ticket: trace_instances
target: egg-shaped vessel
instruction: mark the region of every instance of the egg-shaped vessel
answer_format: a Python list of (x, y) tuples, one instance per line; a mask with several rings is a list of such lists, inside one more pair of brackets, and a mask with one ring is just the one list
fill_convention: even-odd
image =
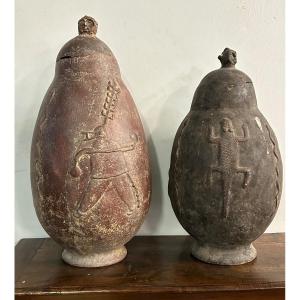
[(97, 23), (93, 18), (85, 16), (78, 23), (79, 35), (65, 44), (58, 54), (56, 62), (55, 76), (43, 100), (34, 129), (31, 152), (31, 179), (34, 204), (39, 221), (48, 234), (64, 248), (62, 257), (68, 264), (84, 267), (97, 267), (117, 263), (126, 256), (127, 251), (124, 245), (132, 238), (141, 225), (149, 207), (150, 191), (150, 174), (148, 152), (143, 129), (136, 107), (128, 90), (122, 81), (118, 64), (113, 54), (106, 44), (96, 37)]
[(282, 165), (277, 141), (272, 129), (258, 108), (253, 84), (250, 78), (244, 73), (235, 68), (237, 52), (226, 48), (219, 57), (222, 64), (221, 68), (211, 72), (203, 78), (195, 92), (190, 111), (183, 121), (178, 130), (173, 145), (169, 175), (169, 194), (175, 214), (184, 228), (195, 240), (192, 249), (192, 254), (200, 260), (210, 263), (229, 265), (235, 265), (248, 262), (256, 258), (256, 251), (252, 244), (266, 229), (274, 217), (279, 205), (282, 185)]

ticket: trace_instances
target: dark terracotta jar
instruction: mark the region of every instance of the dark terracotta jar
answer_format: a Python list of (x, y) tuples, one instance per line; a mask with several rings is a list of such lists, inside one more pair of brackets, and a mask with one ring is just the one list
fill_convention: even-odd
[(256, 257), (256, 249), (250, 244), (264, 232), (274, 217), (280, 201), (282, 182), (282, 164), (276, 138), (270, 126), (257, 107), (256, 97), (252, 81), (246, 74), (236, 69), (236, 52), (226, 48), (219, 58), (222, 64), (221, 68), (206, 75), (196, 90), (190, 111), (178, 129), (173, 145), (169, 175), (169, 194), (175, 214), (182, 225), (195, 240), (192, 253), (197, 259), (210, 263), (229, 265), (243, 264), (252, 260)]
[(77, 266), (88, 267), (95, 267), (113, 264), (123, 259), (127, 252), (124, 246), (134, 235), (141, 225), (148, 210), (150, 195), (150, 179), (147, 147), (141, 121), (131, 95), (121, 79), (118, 63), (108, 46), (96, 37), (97, 23), (93, 18), (85, 16), (78, 23), (79, 35), (65, 44), (57, 56), (55, 76), (47, 92), (40, 109), (33, 135), (31, 154), (31, 178), (34, 203), (39, 220), (48, 234), (64, 248), (62, 256), (67, 263)]

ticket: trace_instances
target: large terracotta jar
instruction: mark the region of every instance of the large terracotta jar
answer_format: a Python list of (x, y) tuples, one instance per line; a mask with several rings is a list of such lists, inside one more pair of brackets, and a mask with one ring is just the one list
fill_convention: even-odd
[(169, 194), (175, 214), (184, 228), (195, 240), (192, 253), (195, 257), (204, 262), (227, 265), (243, 264), (252, 260), (256, 257), (256, 251), (251, 243), (263, 233), (271, 222), (278, 208), (281, 194), (282, 180), (282, 164), (276, 138), (269, 124), (257, 107), (256, 97), (252, 81), (246, 74), (236, 69), (236, 52), (227, 48), (219, 57), (222, 64), (221, 68), (206, 75), (196, 90), (190, 111), (183, 121), (178, 130), (173, 145), (169, 175)]
[(62, 257), (68, 264), (84, 267), (95, 267), (113, 264), (122, 260), (127, 252), (124, 246), (134, 235), (141, 225), (148, 210), (150, 195), (150, 181), (148, 152), (142, 125), (136, 108), (132, 98), (121, 78), (118, 64), (113, 54), (106, 44), (96, 37), (97, 23), (93, 18), (85, 16), (78, 23), (79, 35), (65, 44), (57, 56), (55, 76), (46, 94), (40, 109), (33, 135), (31, 154), (31, 177), (34, 205), (40, 222), (48, 234), (64, 248)]

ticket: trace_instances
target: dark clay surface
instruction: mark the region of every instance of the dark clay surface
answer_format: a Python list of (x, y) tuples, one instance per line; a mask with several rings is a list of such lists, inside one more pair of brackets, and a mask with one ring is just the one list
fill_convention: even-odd
[(277, 210), (280, 199), (282, 183), (282, 164), (276, 138), (270, 126), (257, 107), (255, 93), (252, 81), (247, 75), (235, 68), (236, 58), (231, 56), (236, 52), (226, 48), (220, 57), (223, 67), (206, 75), (196, 90), (190, 111), (178, 129), (173, 145), (169, 177), (169, 193), (173, 208), (180, 223), (197, 241), (199, 245), (216, 247), (222, 249), (229, 249), (244, 245), (248, 245), (262, 234), (271, 222)]

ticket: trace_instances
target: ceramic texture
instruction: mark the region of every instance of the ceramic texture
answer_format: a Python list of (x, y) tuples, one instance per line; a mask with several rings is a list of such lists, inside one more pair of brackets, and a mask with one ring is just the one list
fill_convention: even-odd
[(183, 121), (178, 130), (173, 145), (169, 175), (169, 194), (175, 214), (185, 230), (193, 236), (196, 241), (191, 252), (195, 257), (206, 262), (218, 264), (232, 265), (246, 263), (256, 258), (256, 251), (251, 243), (259, 237), (266, 229), (274, 217), (279, 205), (282, 186), (282, 165), (277, 141), (273, 131), (267, 121), (257, 107), (256, 97), (252, 81), (246, 74), (236, 69), (236, 52), (226, 48), (219, 58), (223, 67), (214, 71), (205, 76), (196, 90), (190, 111)]
[(96, 37), (97, 23), (93, 18), (85, 16), (78, 23), (79, 35), (65, 44), (57, 56), (55, 76), (46, 94), (40, 109), (33, 135), (31, 154), (31, 177), (34, 205), (40, 222), (47, 233), (65, 249), (63, 259), (72, 265), (94, 267), (115, 263), (126, 256), (126, 250), (123, 246), (131, 239), (140, 227), (149, 208), (150, 192), (150, 172), (147, 146), (141, 121), (130, 93), (122, 81), (118, 64), (113, 54), (106, 44)]

